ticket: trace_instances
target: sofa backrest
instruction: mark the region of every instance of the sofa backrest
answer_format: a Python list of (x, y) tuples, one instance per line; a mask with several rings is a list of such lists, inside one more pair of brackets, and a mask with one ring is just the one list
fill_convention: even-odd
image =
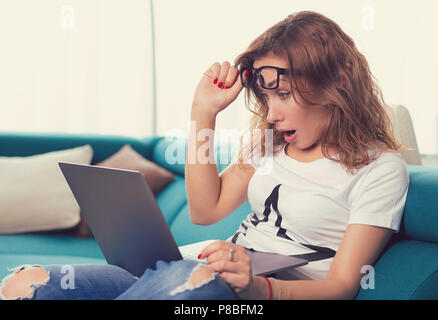
[[(28, 156), (41, 153), (72, 148), (89, 143), (93, 148), (94, 153), (92, 163), (97, 163), (110, 156), (126, 144), (130, 144), (135, 150), (146, 158), (169, 170), (175, 175), (184, 178), (184, 174), (186, 151), (186, 139), (173, 137), (151, 137), (143, 139), (138, 139), (130, 137), (90, 134), (64, 134), (42, 133), (2, 132), (0, 136), (0, 156)], [(438, 168), (431, 168), (415, 165), (408, 165), (410, 184), (400, 234), (403, 239), (438, 243)], [(226, 168), (237, 149), (233, 146), (219, 144), (215, 146), (215, 151), (219, 172)]]
[(438, 243), (438, 168), (433, 168), (414, 165), (408, 165), (410, 182), (403, 219), (401, 229), (401, 233), (404, 238), (414, 240)]
[(126, 144), (130, 144), (135, 150), (146, 158), (151, 160), (154, 144), (162, 138), (158, 137), (153, 137), (142, 139), (138, 139), (131, 137), (112, 135), (86, 134), (45, 133), (7, 132), (2, 132), (0, 135), (0, 156), (18, 157), (19, 156), (29, 156), (54, 151), (62, 150), (84, 145), (89, 143), (93, 148), (93, 157), (92, 164), (100, 162), (107, 158), (116, 152)]

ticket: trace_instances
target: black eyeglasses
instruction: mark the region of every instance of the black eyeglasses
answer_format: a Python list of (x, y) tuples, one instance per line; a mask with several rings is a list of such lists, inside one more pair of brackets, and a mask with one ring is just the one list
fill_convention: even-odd
[[(254, 88), (256, 82), (259, 81), (261, 87), (268, 90), (278, 89), (280, 80), (280, 75), (287, 75), (287, 69), (270, 66), (263, 66), (256, 69), (249, 67), (241, 69), (240, 74), (241, 82), (244, 87), (249, 88)], [(266, 81), (270, 81), (267, 84)]]

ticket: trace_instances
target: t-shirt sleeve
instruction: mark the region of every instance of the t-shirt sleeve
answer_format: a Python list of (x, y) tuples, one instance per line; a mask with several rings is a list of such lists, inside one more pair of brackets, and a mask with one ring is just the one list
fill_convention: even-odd
[(394, 156), (383, 161), (375, 160), (379, 162), (365, 175), (363, 182), (353, 197), (350, 214), (349, 224), (363, 224), (384, 227), (394, 230), (397, 234), (399, 230), (406, 201), (409, 183), (409, 175), (403, 158)]

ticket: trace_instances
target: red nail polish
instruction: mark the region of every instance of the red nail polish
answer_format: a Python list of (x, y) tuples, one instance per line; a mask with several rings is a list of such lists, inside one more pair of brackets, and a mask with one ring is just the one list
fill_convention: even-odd
[(201, 254), (199, 254), (198, 257), (199, 260), (201, 258)]
[(226, 86), (225, 89), (229, 89), (230, 87), (231, 86)]
[(221, 88), (222, 88), (223, 84), (223, 82), (219, 82), (218, 87)]
[(217, 77), (214, 81), (214, 84), (217, 84), (218, 80), (218, 79)]

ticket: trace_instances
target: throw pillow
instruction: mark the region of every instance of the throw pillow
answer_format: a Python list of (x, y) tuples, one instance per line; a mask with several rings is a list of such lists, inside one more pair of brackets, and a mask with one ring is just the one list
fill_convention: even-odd
[(80, 222), (80, 209), (58, 165), (58, 161), (86, 164), (90, 164), (93, 156), (93, 149), (89, 144), (81, 147), (26, 157), (0, 157), (0, 233), (16, 233), (55, 230), (72, 228)]
[[(169, 171), (146, 159), (138, 153), (128, 144), (119, 149), (120, 150), (110, 157), (104, 160), (103, 162), (96, 164), (98, 166), (121, 169), (134, 170), (140, 171), (145, 178), (155, 196), (170, 183), (175, 180), (173, 174)], [(75, 235), (79, 237), (91, 237), (92, 235), (85, 218), (81, 213), (81, 221), (75, 231)]]

